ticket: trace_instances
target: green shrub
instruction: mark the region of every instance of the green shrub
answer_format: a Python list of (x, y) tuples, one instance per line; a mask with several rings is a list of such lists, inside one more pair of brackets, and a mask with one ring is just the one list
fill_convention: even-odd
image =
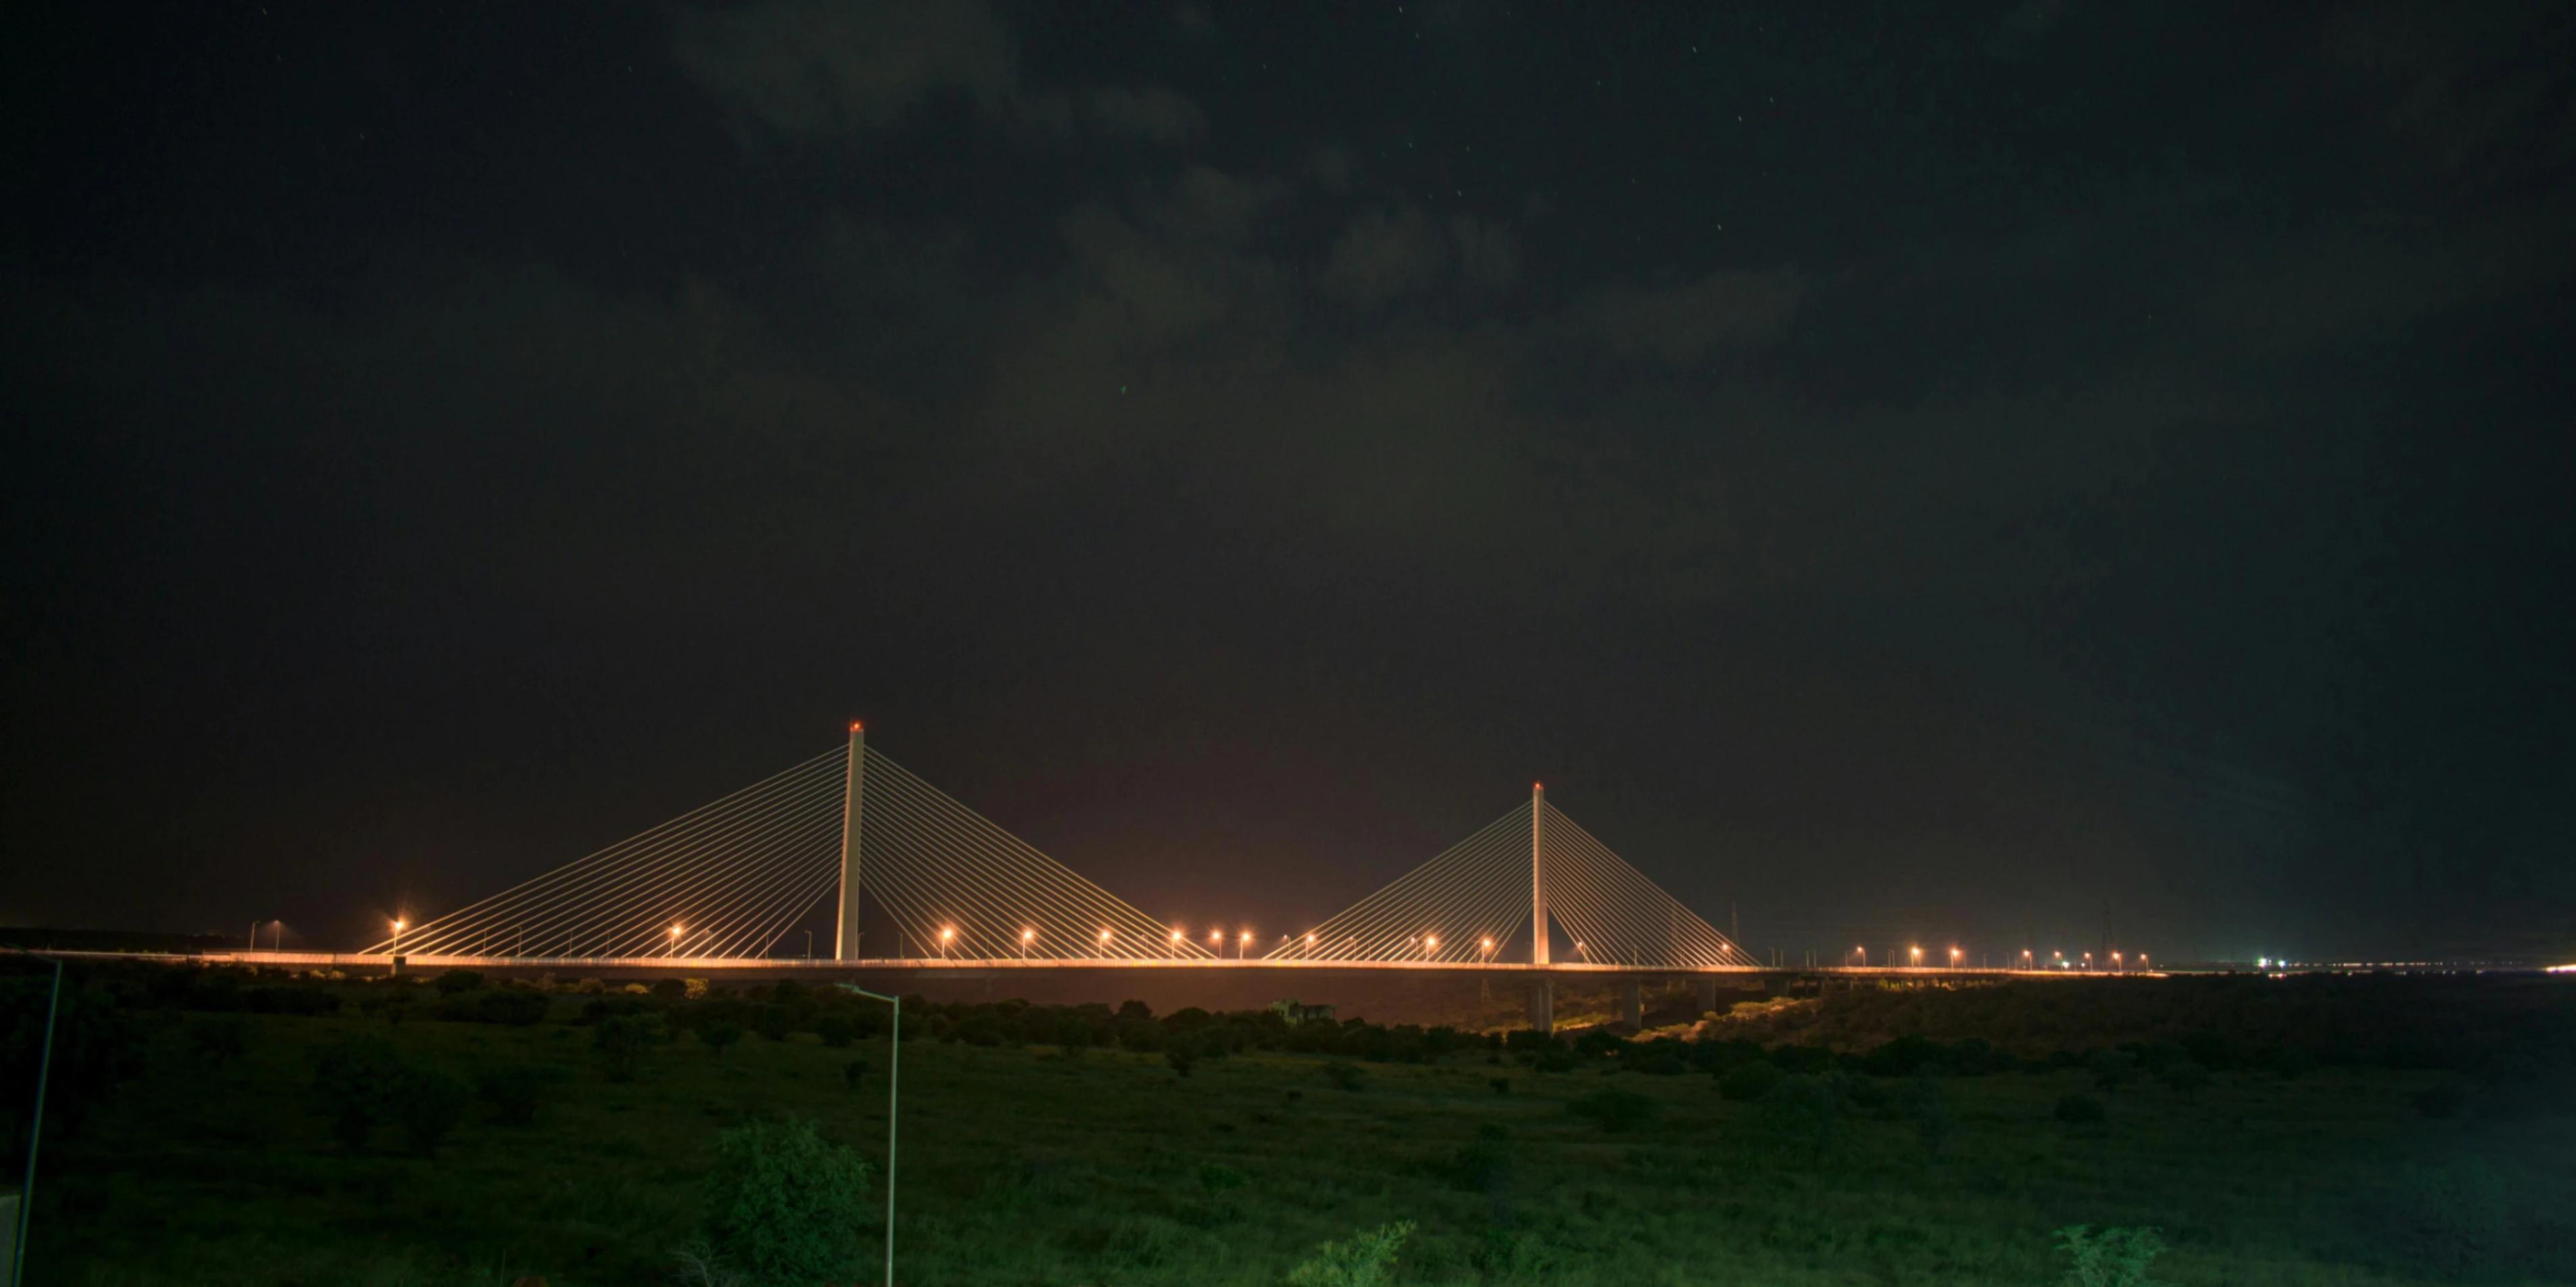
[(1366, 1078), (1361, 1069), (1354, 1065), (1342, 1062), (1334, 1062), (1323, 1065), (1322, 1074), (1335, 1088), (1348, 1092), (1355, 1092), (1364, 1085)]
[(405, 1068), (396, 1080), (391, 1101), (393, 1114), (412, 1153), (424, 1157), (434, 1156), (438, 1147), (462, 1117), (472, 1097), (463, 1082), (434, 1068), (414, 1066)]
[(599, 1055), (604, 1075), (612, 1082), (632, 1081), (636, 1075), (646, 1051), (661, 1038), (662, 1028), (659, 1016), (650, 1014), (617, 1014), (602, 1019), (594, 1030), (593, 1046)]
[(1243, 1186), (1248, 1183), (1248, 1177), (1243, 1172), (1221, 1164), (1211, 1162), (1203, 1164), (1198, 1168), (1198, 1177), (1204, 1190), (1212, 1196)]
[(1492, 1194), (1499, 1193), (1508, 1187), (1515, 1159), (1507, 1144), (1508, 1131), (1499, 1125), (1490, 1123), (1480, 1128), (1478, 1139), (1457, 1151), (1447, 1167), (1448, 1177), (1454, 1186), (1466, 1191)]
[(2457, 1116), (2465, 1106), (2468, 1098), (2466, 1090), (2457, 1083), (2445, 1082), (2426, 1088), (2412, 1097), (2411, 1102), (2416, 1111), (2428, 1118), (2449, 1118)]
[(523, 1065), (510, 1065), (485, 1070), (475, 1078), (477, 1094), (493, 1111), (495, 1119), (505, 1125), (524, 1126), (534, 1123), (551, 1085), (561, 1075), (555, 1068)]
[(513, 1026), (526, 1026), (541, 1022), (548, 1014), (550, 1003), (543, 993), (525, 990), (507, 990), (487, 993), (476, 999), (475, 1018), (480, 1022)]
[(1787, 1075), (1776, 1065), (1766, 1061), (1739, 1064), (1727, 1071), (1719, 1078), (1719, 1090), (1722, 1097), (1732, 1101), (1749, 1102), (1763, 1098)]
[(1930, 1076), (1919, 1074), (1910, 1085), (1907, 1096), (1907, 1107), (1927, 1157), (1938, 1159), (1944, 1154), (1956, 1127), (1956, 1122), (1948, 1107), (1939, 1082)]
[(1644, 1095), (1614, 1088), (1604, 1088), (1571, 1101), (1567, 1106), (1569, 1112), (1592, 1121), (1605, 1131), (1617, 1133), (1650, 1124), (1658, 1116), (1657, 1102)]
[(1509, 1095), (1511, 1088), (1511, 1081), (1507, 1078), (1499, 1077), (1489, 1079), (1488, 1084), (1493, 1093), (1500, 1095)]
[(2514, 1253), (2516, 1217), (2507, 1184), (2491, 1167), (2479, 1159), (2464, 1158), (2439, 1165), (2404, 1165), (2366, 1205), (2364, 1214), (2376, 1249), (2406, 1267), (2440, 1280), (2457, 1281), (2492, 1273)]
[(210, 1065), (221, 1066), (242, 1056), (246, 1051), (248, 1039), (248, 1022), (236, 1015), (199, 1016), (188, 1023), (186, 1033), (189, 1050)]
[(1292, 1269), (1288, 1278), (1289, 1287), (1384, 1287), (1394, 1281), (1394, 1263), (1399, 1250), (1416, 1226), (1410, 1221), (1398, 1221), (1358, 1234), (1345, 1242), (1326, 1242), (1317, 1247), (1315, 1254)]
[(2094, 1050), (2087, 1056), (2085, 1066), (2091, 1073), (2098, 1088), (2108, 1092), (2134, 1080), (2138, 1074), (2138, 1064), (2135, 1057), (2123, 1051), (2113, 1050)]
[(2053, 1231), (2058, 1246), (2071, 1260), (2060, 1287), (2164, 1287), (2148, 1275), (2149, 1264), (2165, 1249), (2158, 1229), (2109, 1227), (2096, 1231), (2088, 1225), (2073, 1225)]
[(819, 1016), (816, 1021), (815, 1030), (825, 1046), (833, 1048), (846, 1048), (856, 1040), (860, 1033), (859, 1020), (853, 1015), (837, 1011), (828, 1011)]
[(1840, 1074), (1797, 1074), (1782, 1078), (1763, 1098), (1763, 1122), (1784, 1138), (1804, 1143), (1813, 1155), (1821, 1155), (1838, 1137), (1843, 1108), (1849, 1099), (1848, 1088)]
[(696, 1032), (698, 1040), (720, 1058), (730, 1046), (739, 1042), (744, 1036), (743, 1030), (732, 1022), (721, 1020), (711, 1020), (698, 1025)]
[(479, 972), (462, 969), (451, 969), (438, 976), (434, 981), (435, 988), (443, 996), (453, 997), (478, 990), (484, 986), (486, 980)]
[(791, 1118), (780, 1121), (755, 1121), (723, 1134), (707, 1192), (710, 1244), (720, 1257), (747, 1270), (755, 1281), (786, 1287), (806, 1287), (827, 1282), (847, 1282), (858, 1276), (861, 1228), (870, 1214), (866, 1201), (870, 1167), (854, 1151), (823, 1139), (810, 1120)]
[(386, 1118), (404, 1067), (392, 1046), (381, 1037), (367, 1036), (345, 1040), (325, 1048), (315, 1055), (315, 1103), (331, 1120), (334, 1137), (351, 1153), (365, 1150), (375, 1125)]
[(1767, 1054), (1769, 1060), (1787, 1074), (1821, 1074), (1834, 1067), (1834, 1053), (1829, 1047), (1784, 1044), (1770, 1048)]
[(843, 1073), (846, 1087), (855, 1092), (863, 1083), (869, 1068), (868, 1061), (863, 1058), (856, 1058), (849, 1061), (844, 1067)]
[(2100, 1100), (2078, 1093), (2070, 1093), (2060, 1098), (2052, 1114), (2056, 1120), (2070, 1126), (2090, 1126), (2107, 1122), (2107, 1111)]
[(2185, 1099), (2193, 1099), (2210, 1080), (2208, 1069), (2186, 1057), (2168, 1062), (2155, 1074), (2159, 1081), (2168, 1089)]

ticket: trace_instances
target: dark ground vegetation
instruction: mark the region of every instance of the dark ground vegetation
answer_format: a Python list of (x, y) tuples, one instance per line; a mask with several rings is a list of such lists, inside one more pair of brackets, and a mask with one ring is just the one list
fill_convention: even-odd
[[(2535, 978), (2359, 976), (2075, 981), (1864, 989), (1631, 1037), (1288, 1020), (1282, 1013), (912, 1002), (905, 1007), (901, 1276), (908, 1283), (1258, 1283), (1352, 1281), (1331, 1257), (1375, 1257), (1402, 1283), (2055, 1283), (2083, 1256), (2155, 1254), (2154, 1277), (2175, 1284), (2547, 1283), (2576, 1277), (2576, 988)], [(485, 979), (343, 979), (169, 966), (79, 969), (64, 1010), (31, 1280), (87, 1284), (505, 1284), (526, 1273), (567, 1285), (740, 1281), (875, 1263), (885, 1118), (886, 1008), (833, 987)], [(10, 1158), (18, 1156), (41, 986), (25, 973), (0, 978)]]

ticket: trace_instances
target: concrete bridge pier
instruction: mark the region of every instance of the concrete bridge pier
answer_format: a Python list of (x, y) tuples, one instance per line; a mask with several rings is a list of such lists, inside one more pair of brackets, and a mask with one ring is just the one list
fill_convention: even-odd
[(1717, 982), (1714, 978), (1704, 977), (1697, 981), (1696, 986), (1697, 1011), (1702, 1014), (1712, 1013), (1718, 1009), (1717, 998)]
[(1642, 1028), (1642, 982), (1632, 977), (1622, 981), (1620, 988), (1621, 1016), (1625, 1025), (1632, 1031)]
[(1528, 1014), (1530, 1024), (1533, 1030), (1543, 1035), (1553, 1034), (1553, 996), (1552, 979), (1532, 979), (1528, 986)]

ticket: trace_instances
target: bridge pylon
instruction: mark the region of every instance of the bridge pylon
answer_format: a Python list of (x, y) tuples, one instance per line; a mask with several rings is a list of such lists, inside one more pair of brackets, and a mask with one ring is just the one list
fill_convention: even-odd
[(860, 906), (862, 888), (861, 855), (865, 753), (863, 722), (853, 721), (849, 727), (848, 761), (846, 771), (834, 960), (849, 961), (859, 958)]
[(1532, 965), (1546, 966), (1551, 963), (1550, 939), (1543, 873), (1545, 801), (1542, 784), (1534, 782), (1532, 800), (1531, 857), (1531, 893)]

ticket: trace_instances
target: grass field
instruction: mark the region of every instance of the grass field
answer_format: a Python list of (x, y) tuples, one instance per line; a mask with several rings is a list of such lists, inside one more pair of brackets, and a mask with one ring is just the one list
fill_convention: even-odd
[[(2324, 1285), (2566, 1281), (2576, 1270), (2576, 1120), (2563, 1102), (2497, 1115), (2428, 1116), (2414, 1100), (2452, 1075), (2362, 1066), (2220, 1074), (2184, 1090), (2143, 1079), (2104, 1091), (2084, 1069), (1850, 1081), (1857, 1093), (1827, 1120), (1767, 1098), (1727, 1099), (1707, 1072), (1651, 1075), (1596, 1056), (1554, 1073), (1478, 1048), (1419, 1065), (1257, 1051), (1203, 1060), (1182, 1077), (1159, 1054), (920, 1039), (904, 1044), (898, 1279), (911, 1284), (1276, 1284), (1320, 1242), (1399, 1219), (1419, 1224), (1399, 1259), (1398, 1282), (1606, 1284), (2039, 1284), (2060, 1281), (2049, 1231), (2070, 1224), (2160, 1227), (2171, 1246), (2154, 1273), (2171, 1284)], [(704, 1182), (721, 1130), (750, 1117), (800, 1113), (874, 1160), (882, 1157), (888, 1052), (882, 1036), (831, 1049), (806, 1032), (714, 1049), (687, 1035), (648, 1052), (634, 1081), (606, 1080), (570, 997), (554, 996), (547, 1020), (530, 1025), (242, 1014), (239, 1055), (210, 1062), (180, 1012), (135, 1012), (140, 1070), (44, 1152), (46, 1193), (29, 1280), (106, 1287), (237, 1284), (502, 1284), (541, 1274), (552, 1287), (672, 1282), (673, 1254), (703, 1224)], [(384, 1034), (408, 1058), (464, 1076), (498, 1065), (550, 1066), (558, 1077), (535, 1123), (511, 1127), (477, 1104), (429, 1158), (388, 1143), (352, 1154), (314, 1102), (316, 1052), (355, 1034)], [(1608, 1088), (1644, 1097), (1652, 1119), (1615, 1130), (1569, 1107)], [(2108, 1110), (2100, 1124), (2064, 1124), (2054, 1112), (2067, 1095), (2091, 1096)]]

